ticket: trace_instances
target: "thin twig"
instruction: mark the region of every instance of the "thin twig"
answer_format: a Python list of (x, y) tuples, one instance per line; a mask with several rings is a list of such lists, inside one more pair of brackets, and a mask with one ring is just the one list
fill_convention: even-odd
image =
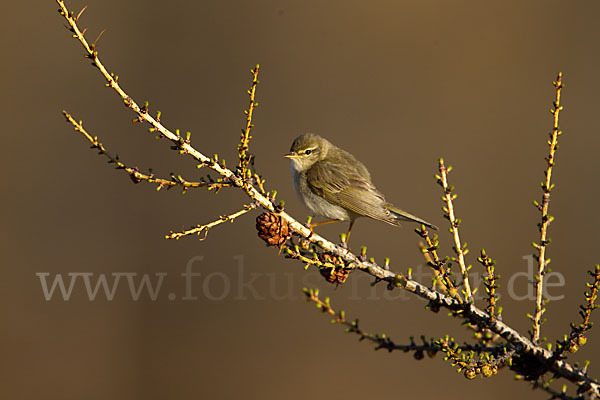
[(252, 75), (252, 83), (250, 89), (248, 90), (249, 100), (249, 104), (248, 108), (245, 112), (247, 116), (246, 121), (246, 125), (242, 132), (239, 146), (238, 144), (239, 160), (237, 168), (240, 175), (244, 179), (249, 179), (251, 174), (248, 169), (248, 165), (251, 155), (248, 154), (248, 146), (251, 138), (250, 133), (253, 126), (252, 121), (254, 108), (258, 107), (258, 103), (255, 100), (255, 96), (258, 79), (259, 65), (257, 64), (255, 68), (250, 71)]
[(587, 338), (583, 335), (592, 328), (593, 324), (590, 320), (591, 315), (594, 310), (600, 307), (596, 302), (600, 288), (600, 265), (596, 265), (593, 271), (588, 271), (593, 280), (591, 283), (586, 283), (586, 287), (590, 289), (589, 293), (585, 290), (584, 295), (586, 301), (585, 305), (581, 305), (579, 313), (582, 319), (580, 324), (570, 323), (571, 330), (568, 336), (566, 334), (564, 340), (557, 341), (554, 354), (554, 358), (564, 358), (563, 354), (566, 350), (572, 353), (577, 352), (580, 347), (587, 343)]
[(445, 203), (445, 207), (443, 209), (445, 216), (450, 222), (451, 227), (449, 229), (453, 236), (454, 244), (454, 250), (457, 256), (456, 260), (459, 264), (461, 271), (466, 302), (470, 303), (473, 301), (471, 289), (469, 281), (468, 272), (469, 267), (466, 266), (464, 257), (468, 251), (466, 248), (466, 244), (461, 244), (459, 232), (459, 226), (462, 221), (455, 217), (453, 202), (457, 195), (453, 193), (454, 187), (448, 185), (447, 175), (452, 169), (452, 167), (445, 168), (444, 159), (439, 159), (439, 169), (440, 175), (436, 175), (437, 180), (444, 192), (442, 199)]
[(540, 231), (540, 242), (532, 244), (538, 249), (538, 255), (536, 256), (538, 263), (538, 270), (535, 279), (535, 287), (536, 295), (535, 312), (533, 318), (533, 326), (532, 339), (534, 343), (538, 343), (540, 339), (540, 335), (542, 320), (542, 316), (545, 311), (543, 304), (543, 282), (546, 268), (551, 259), (546, 259), (546, 248), (550, 241), (547, 235), (549, 225), (554, 218), (548, 213), (549, 209), (550, 193), (554, 186), (551, 182), (552, 173), (555, 162), (555, 153), (558, 148), (558, 138), (562, 133), (559, 129), (559, 113), (563, 108), (560, 104), (561, 91), (564, 86), (562, 82), (562, 73), (559, 72), (557, 79), (553, 83), (556, 90), (556, 95), (553, 107), (550, 111), (553, 115), (553, 128), (548, 142), (549, 146), (549, 154), (546, 159), (547, 163), (547, 168), (545, 172), (545, 180), (541, 184), (543, 193), (541, 205), (536, 202), (533, 203), (541, 213), (541, 222), (538, 226)]
[(492, 320), (497, 317), (496, 308), (498, 297), (496, 293), (496, 289), (499, 288), (495, 281), (499, 278), (495, 273), (495, 261), (488, 257), (484, 249), (482, 249), (478, 260), (486, 269), (487, 274), (484, 278), (484, 283), (487, 295), (487, 301), (488, 305), (486, 310)]
[(178, 239), (184, 236), (191, 235), (200, 235), (203, 231), (204, 235), (199, 240), (205, 240), (210, 229), (227, 221), (232, 222), (237, 218), (249, 212), (257, 207), (256, 203), (250, 203), (252, 204), (244, 205), (243, 209), (231, 214), (222, 216), (218, 219), (204, 225), (198, 225), (191, 229), (185, 231), (179, 232), (173, 232), (172, 230), (170, 234), (165, 236), (166, 239)]
[(81, 133), (92, 145), (92, 149), (97, 149), (100, 155), (104, 155), (109, 161), (109, 163), (114, 163), (118, 169), (122, 170), (128, 174), (134, 183), (138, 183), (143, 181), (157, 185), (157, 191), (165, 187), (169, 188), (174, 187), (183, 187), (184, 192), (190, 188), (206, 188), (213, 189), (219, 187), (231, 186), (229, 182), (212, 182), (200, 181), (202, 182), (187, 181), (180, 176), (172, 175), (171, 180), (155, 177), (153, 173), (149, 175), (141, 172), (135, 167), (129, 167), (119, 160), (118, 156), (114, 156), (106, 150), (105, 146), (100, 142), (97, 136), (91, 136), (83, 126), (82, 121), (77, 121), (67, 112), (63, 110), (63, 114), (67, 120), (73, 125), (75, 130)]
[[(446, 289), (449, 295), (462, 303), (463, 301), (459, 294), (454, 281), (451, 277), (452, 273), (447, 258), (443, 260), (439, 258), (437, 251), (439, 248), (439, 242), (436, 234), (431, 238), (427, 230), (423, 224), (420, 228), (415, 229), (415, 232), (426, 241), (426, 246), (421, 247), (421, 251), (425, 256), (429, 266), (434, 269), (435, 272), (438, 273), (443, 285)], [(429, 258), (432, 260), (427, 260)]]
[[(326, 313), (335, 318), (330, 321), (335, 324), (340, 324), (346, 326), (346, 332), (356, 334), (360, 341), (367, 340), (376, 344), (375, 350), (384, 349), (389, 351), (400, 350), (406, 352), (411, 351), (415, 351), (415, 358), (422, 359), (423, 352), (427, 352), (431, 357), (442, 348), (433, 340), (427, 340), (422, 336), (423, 344), (416, 344), (411, 337), (411, 344), (398, 344), (385, 334), (372, 334), (367, 332), (360, 328), (358, 319), (350, 321), (346, 319), (346, 315), (343, 310), (337, 311), (331, 306), (330, 301), (328, 297), (323, 300), (319, 297), (319, 289), (305, 289), (303, 291), (308, 301), (314, 303), (321, 312)], [(461, 345), (450, 340), (450, 344), (455, 350), (480, 352), (492, 354), (499, 354), (505, 352), (507, 346), (494, 346), (492, 347), (465, 343)]]
[[(480, 375), (484, 377), (490, 377), (497, 374), (499, 368), (503, 367), (512, 361), (512, 357), (517, 353), (515, 349), (504, 346), (499, 346), (489, 347), (483, 346), (484, 349), (489, 348), (494, 350), (493, 352), (479, 351), (471, 350), (467, 352), (463, 351), (460, 346), (447, 336), (435, 342), (442, 352), (446, 353), (446, 360), (449, 360), (453, 366), (458, 366), (457, 372), (463, 372), (466, 379), (473, 379)], [(479, 356), (479, 360), (474, 359), (476, 354)]]
[[(326, 252), (319, 252), (312, 248), (308, 247), (305, 249), (296, 244), (289, 245), (284, 243), (281, 248), (286, 257), (299, 260), (307, 266), (313, 265), (318, 269), (330, 269), (337, 270), (342, 269), (350, 271), (356, 267), (353, 263), (349, 263), (341, 257), (332, 255)], [(303, 241), (305, 245), (309, 242)]]

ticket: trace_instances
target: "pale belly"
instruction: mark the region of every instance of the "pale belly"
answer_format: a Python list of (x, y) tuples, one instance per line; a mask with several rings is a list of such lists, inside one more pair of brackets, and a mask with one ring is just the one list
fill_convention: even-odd
[(297, 195), (301, 201), (314, 216), (321, 216), (329, 219), (350, 220), (351, 218), (347, 210), (339, 206), (333, 204), (312, 192), (307, 186), (306, 180), (301, 173), (294, 168), (294, 164), (292, 161), (291, 166), (293, 180), (293, 184)]

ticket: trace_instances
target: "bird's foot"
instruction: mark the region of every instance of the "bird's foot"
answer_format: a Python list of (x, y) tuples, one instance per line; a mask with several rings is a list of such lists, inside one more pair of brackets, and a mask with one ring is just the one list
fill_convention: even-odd
[(312, 224), (308, 223), (304, 225), (310, 230), (310, 231), (309, 235), (305, 238), (308, 240), (310, 240), (314, 234), (314, 226)]

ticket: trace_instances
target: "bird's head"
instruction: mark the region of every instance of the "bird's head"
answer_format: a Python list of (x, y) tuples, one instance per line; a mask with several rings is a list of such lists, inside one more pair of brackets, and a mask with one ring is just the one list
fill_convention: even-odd
[(289, 153), (283, 157), (289, 158), (294, 165), (295, 169), (301, 172), (305, 171), (317, 162), (325, 158), (331, 145), (327, 140), (313, 133), (306, 133), (296, 138), (293, 142)]

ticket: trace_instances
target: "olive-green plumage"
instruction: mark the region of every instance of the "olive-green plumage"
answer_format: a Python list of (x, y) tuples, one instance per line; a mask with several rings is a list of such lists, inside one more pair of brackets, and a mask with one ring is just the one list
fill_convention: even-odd
[(326, 217), (332, 220), (346, 220), (351, 222), (350, 229), (356, 218), (364, 216), (399, 226), (401, 221), (413, 221), (437, 230), (436, 226), (417, 217), (399, 209), (386, 202), (384, 197), (373, 185), (370, 174), (366, 167), (351, 154), (337, 147), (325, 139), (315, 134), (309, 133), (297, 137), (292, 144), (290, 153), (285, 156), (291, 159), (294, 186), (299, 197), (311, 212), (317, 215)]

